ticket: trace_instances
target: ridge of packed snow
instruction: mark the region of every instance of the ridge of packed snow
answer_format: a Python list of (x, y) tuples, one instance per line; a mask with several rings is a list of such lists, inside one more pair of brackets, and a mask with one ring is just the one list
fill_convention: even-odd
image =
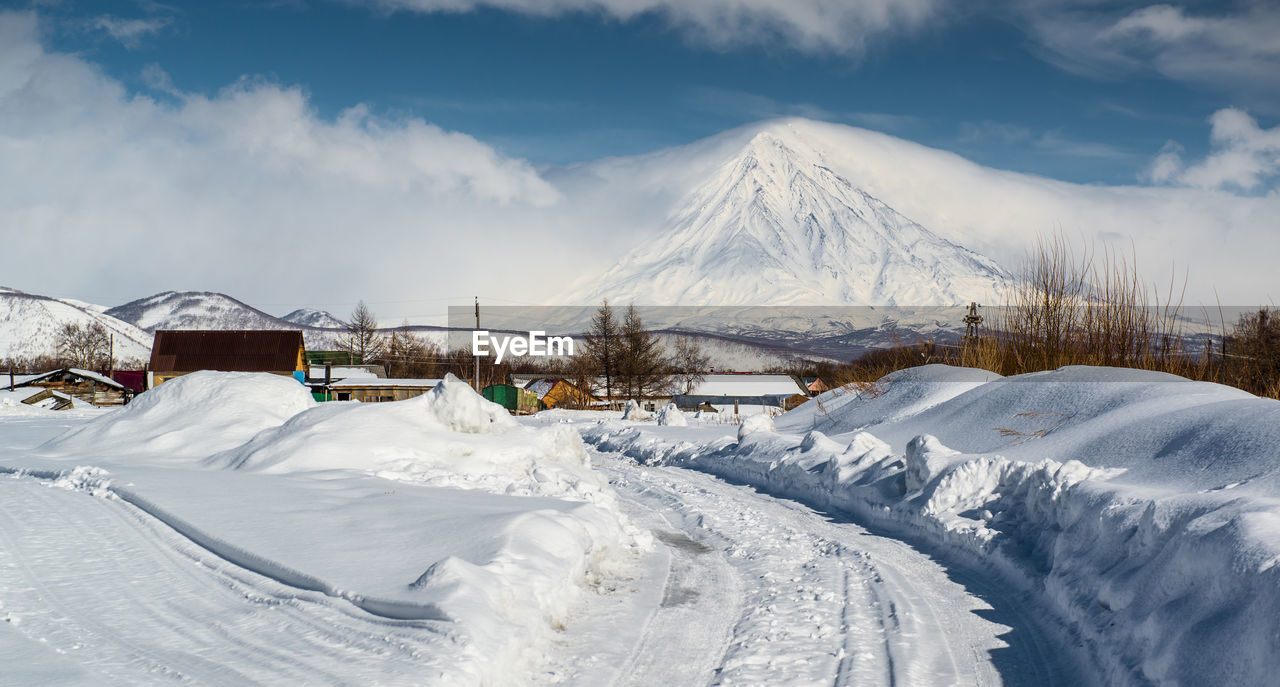
[(777, 419), (778, 434), (740, 429), (738, 437), (707, 437), (705, 428), (660, 428), (642, 423), (611, 421), (584, 428), (583, 437), (601, 449), (623, 452), (639, 461), (703, 470), (824, 508), (851, 513), (903, 536), (920, 539), (998, 571), (1007, 582), (1037, 594), (1068, 635), (1081, 638), (1109, 684), (1265, 684), (1280, 667), (1280, 505), (1273, 496), (1280, 478), (1274, 450), (1280, 441), (1280, 403), (1225, 387), (1144, 371), (1078, 367), (1006, 378), (975, 370), (928, 366), (900, 371), (881, 380), (878, 394), (827, 393), (828, 412), (815, 412), (812, 402)]
[(105, 414), (50, 440), (40, 447), (40, 451), (51, 455), (74, 456), (85, 459), (124, 455), (162, 461), (183, 461), (242, 444), (264, 429), (277, 426), (299, 413), (316, 405), (308, 389), (293, 378), (270, 374), (201, 371), (172, 379), (136, 397), (130, 404)]
[(396, 403), (314, 402), (304, 386), (291, 378), (267, 374), (200, 372), (170, 380), (122, 408), (104, 413), (24, 454), (27, 467), (0, 466), (0, 471), (53, 481), (57, 486), (125, 500), (221, 559), (298, 589), (317, 592), (386, 618), (446, 623), (441, 629), (458, 652), (434, 678), (441, 684), (500, 684), (510, 676), (535, 670), (557, 633), (592, 587), (626, 575), (651, 545), (651, 535), (630, 525), (607, 481), (591, 468), (580, 436), (570, 427), (527, 428), (452, 375), (427, 394)]

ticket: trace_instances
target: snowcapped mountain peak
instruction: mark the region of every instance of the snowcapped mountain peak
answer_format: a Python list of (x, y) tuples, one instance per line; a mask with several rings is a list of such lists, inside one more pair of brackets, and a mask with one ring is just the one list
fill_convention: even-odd
[(347, 325), (329, 312), (310, 308), (301, 308), (282, 316), (282, 320), (306, 327), (333, 329), (342, 329)]
[(588, 288), (579, 292), (577, 300), (593, 303), (606, 296), (615, 302), (703, 305), (871, 305), (920, 306), (951, 305), (989, 299), (1008, 275), (992, 260), (939, 237), (851, 183), (827, 165), (822, 145), (785, 120), (768, 123), (681, 201), (670, 216), (669, 229), (657, 239), (632, 251)]
[(165, 291), (152, 296), (136, 300), (107, 310), (106, 314), (133, 324), (150, 333), (160, 329), (295, 329), (298, 325), (271, 316), (227, 295), (214, 292), (185, 292)]

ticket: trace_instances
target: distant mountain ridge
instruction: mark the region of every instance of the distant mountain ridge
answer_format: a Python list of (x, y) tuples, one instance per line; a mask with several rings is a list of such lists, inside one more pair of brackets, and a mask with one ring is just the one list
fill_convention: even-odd
[[(306, 312), (327, 316), (338, 324), (333, 329), (295, 322), (268, 314), (230, 296), (216, 292), (192, 291), (180, 292), (166, 291), (105, 310), (106, 314), (132, 324), (150, 333), (161, 329), (176, 330), (210, 329), (214, 330), (237, 329), (302, 330), (307, 347), (313, 349), (334, 349), (342, 324), (327, 313), (311, 310)], [(304, 311), (295, 311), (291, 316)]]
[(66, 323), (85, 325), (98, 322), (114, 335), (116, 361), (144, 363), (149, 360), (154, 331), (161, 329), (277, 329), (302, 330), (308, 349), (335, 349), (344, 324), (326, 312), (310, 309), (299, 310), (289, 314), (304, 321), (298, 322), (272, 316), (225, 294), (213, 292), (183, 292), (167, 291), (111, 308), (72, 299), (63, 299), (28, 293), (0, 286), (0, 358), (17, 360), (57, 356), (57, 331)]
[[(89, 323), (97, 320), (117, 335), (116, 359), (118, 363), (144, 364), (149, 358), (154, 331), (161, 329), (295, 329), (303, 332), (307, 348), (313, 350), (337, 350), (342, 323), (327, 312), (301, 308), (279, 319), (224, 294), (213, 292), (164, 292), (112, 308), (66, 299), (59, 299), (0, 288), (0, 358), (22, 359), (56, 355), (56, 331), (66, 322)], [(784, 364), (803, 355), (802, 351), (711, 335), (702, 339), (707, 351), (715, 354), (719, 365), (738, 370), (756, 370)], [(432, 326), (411, 326), (411, 330), (440, 346), (448, 345), (449, 329)], [(308, 322), (335, 322), (339, 328), (309, 327)], [(658, 335), (667, 340), (675, 335), (668, 332)], [(387, 333), (399, 327), (386, 327), (380, 331)]]
[(300, 325), (270, 315), (227, 295), (214, 292), (184, 292), (166, 291), (105, 310), (107, 315), (129, 322), (150, 333), (160, 329), (296, 329)]

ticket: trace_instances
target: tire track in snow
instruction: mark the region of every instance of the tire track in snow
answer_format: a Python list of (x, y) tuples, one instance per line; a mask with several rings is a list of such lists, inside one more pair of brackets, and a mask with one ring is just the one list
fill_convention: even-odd
[[(617, 461), (603, 465), (625, 498), (647, 500), (683, 518), (682, 528), (696, 538), (717, 543), (737, 570), (743, 589), (742, 612), (713, 684), (764, 684), (786, 680), (806, 684), (1071, 685), (1075, 677), (1039, 630), (1021, 600), (991, 583), (973, 584), (979, 575), (945, 567), (903, 542), (871, 534), (855, 524), (833, 521), (798, 503), (777, 498), (700, 473), (669, 467), (641, 468), (616, 455)], [(970, 584), (987, 598), (999, 600), (999, 612), (969, 590)]]
[(107, 684), (132, 684), (175, 679), (213, 684), (294, 683), (331, 684), (444, 684), (457, 645), (430, 621), (397, 621), (371, 616), (318, 593), (295, 590), (225, 563), (125, 503), (61, 489), (36, 479), (0, 479), (0, 611), (22, 633), (69, 656)]

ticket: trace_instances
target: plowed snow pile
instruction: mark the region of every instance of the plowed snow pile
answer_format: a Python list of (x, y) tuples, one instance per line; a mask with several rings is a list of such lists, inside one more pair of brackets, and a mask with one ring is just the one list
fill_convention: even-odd
[(125, 456), (132, 458), (187, 459), (207, 456), (211, 453), (242, 444), (263, 429), (276, 426), (298, 413), (316, 405), (306, 387), (292, 378), (262, 373), (235, 373), (202, 371), (176, 378), (140, 395), (131, 403), (51, 440), (41, 447), (41, 451), (58, 457), (79, 458)]
[[(537, 670), (560, 625), (566, 623), (592, 586), (629, 571), (651, 539), (626, 521), (606, 480), (590, 468), (580, 436), (568, 426), (528, 429), (452, 375), (418, 399), (391, 403), (315, 403), (303, 386), (291, 378), (260, 374), (196, 373), (167, 382), (122, 409), (108, 413), (39, 447), (45, 463), (26, 474), (50, 477), (69, 488), (117, 496), (151, 514), (218, 557), (289, 585), (319, 592), (385, 618), (442, 623), (456, 653), (436, 662), (451, 667), (441, 675), (422, 674), (423, 684), (503, 684)], [(45, 469), (50, 459), (95, 464), (61, 471)]]
[(872, 394), (829, 393), (777, 419), (777, 433), (754, 431), (701, 443), (682, 442), (668, 429), (610, 420), (585, 431), (583, 436), (603, 448), (623, 451), (638, 458), (706, 470), (919, 536), (998, 570), (1006, 579), (1039, 593), (1073, 636), (1082, 637), (1111, 684), (1269, 684), (1280, 671), (1280, 451), (1280, 403), (1230, 388), (1151, 372), (1082, 367), (1004, 378), (979, 370), (928, 366), (898, 372), (881, 380)]
[(386, 478), (432, 485), (483, 489), (494, 493), (562, 497), (591, 501), (613, 501), (605, 479), (591, 469), (579, 435), (564, 424), (536, 430), (519, 425), (503, 408), (482, 398), (461, 380), (451, 376), (427, 393), (404, 402), (376, 404), (332, 401), (301, 412), (279, 426), (261, 432), (245, 444), (211, 456), (205, 462), (209, 466), (277, 473), (329, 470), (355, 470)]

